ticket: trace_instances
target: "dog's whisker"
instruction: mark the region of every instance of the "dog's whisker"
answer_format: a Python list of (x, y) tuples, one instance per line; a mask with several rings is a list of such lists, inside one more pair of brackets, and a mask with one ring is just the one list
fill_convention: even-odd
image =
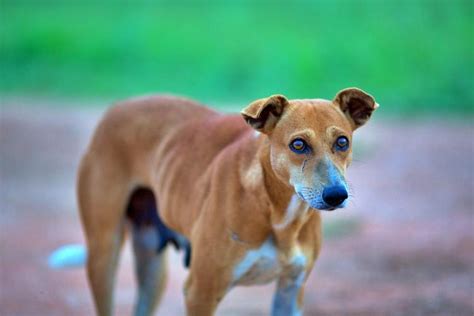
[(352, 199), (349, 199), (348, 203), (353, 206), (356, 207), (357, 207), (357, 203), (356, 199), (350, 198)]
[(362, 165), (362, 166), (367, 164), (368, 162), (364, 160), (358, 159), (352, 159), (352, 163), (354, 164), (354, 163), (358, 165)]

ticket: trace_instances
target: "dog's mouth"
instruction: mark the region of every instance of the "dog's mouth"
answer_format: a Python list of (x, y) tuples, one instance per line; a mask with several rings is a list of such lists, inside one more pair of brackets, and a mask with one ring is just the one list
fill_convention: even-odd
[(345, 203), (341, 203), (340, 205), (336, 206), (331, 206), (324, 203), (326, 205), (319, 205), (311, 206), (314, 208), (320, 211), (333, 211), (337, 209), (340, 209), (345, 207)]

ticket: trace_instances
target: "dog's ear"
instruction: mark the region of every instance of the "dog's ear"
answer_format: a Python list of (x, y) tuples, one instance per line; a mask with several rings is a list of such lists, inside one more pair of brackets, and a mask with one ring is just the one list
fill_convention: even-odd
[(339, 107), (349, 120), (354, 130), (363, 125), (368, 121), (371, 116), (373, 112), (379, 105), (377, 104), (372, 96), (357, 88), (346, 88), (348, 89), (341, 90), (336, 96), (333, 101), (335, 105)]
[(282, 95), (274, 95), (267, 98), (257, 100), (253, 102), (241, 111), (241, 114), (246, 122), (253, 128), (261, 132), (265, 133), (269, 133), (275, 126), (282, 114), (285, 108), (289, 103), (286, 97)]

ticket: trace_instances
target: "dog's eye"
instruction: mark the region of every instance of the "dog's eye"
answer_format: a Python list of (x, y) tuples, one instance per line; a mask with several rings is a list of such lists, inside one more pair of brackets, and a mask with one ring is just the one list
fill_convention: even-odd
[(300, 139), (296, 139), (291, 142), (290, 146), (289, 146), (292, 151), (299, 154), (308, 152), (309, 148), (309, 147), (304, 140)]
[(339, 151), (346, 151), (349, 147), (349, 142), (348, 138), (344, 136), (339, 136), (341, 137), (338, 137), (334, 145), (335, 149)]

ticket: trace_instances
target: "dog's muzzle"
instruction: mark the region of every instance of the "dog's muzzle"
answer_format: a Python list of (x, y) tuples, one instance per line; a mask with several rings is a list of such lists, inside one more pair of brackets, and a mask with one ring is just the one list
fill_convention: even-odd
[(297, 187), (295, 191), (299, 196), (303, 200), (307, 202), (311, 207), (320, 210), (333, 210), (344, 207), (346, 203), (348, 196), (348, 191), (344, 185), (339, 184), (324, 187), (322, 191), (315, 189), (307, 187)]

